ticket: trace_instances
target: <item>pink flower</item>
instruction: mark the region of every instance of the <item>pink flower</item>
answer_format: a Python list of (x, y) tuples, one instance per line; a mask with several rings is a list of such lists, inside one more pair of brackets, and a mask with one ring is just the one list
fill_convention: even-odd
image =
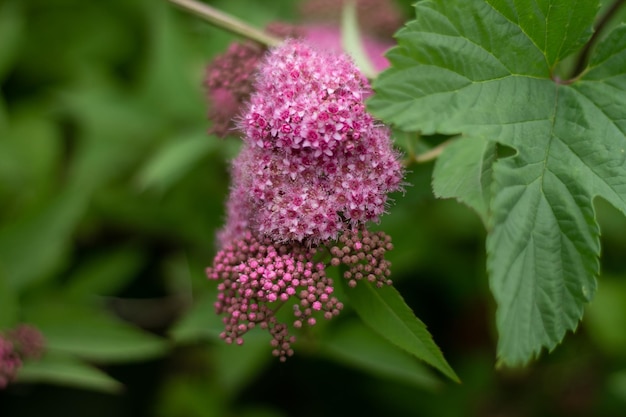
[(228, 136), (234, 129), (233, 117), (237, 114), (242, 103), (247, 100), (252, 90), (251, 79), (264, 52), (263, 48), (252, 43), (232, 43), (224, 54), (216, 57), (207, 68), (204, 82), (207, 92), (208, 99), (211, 104), (208, 117), (213, 123), (210, 132), (222, 137)]
[[(257, 67), (266, 51), (265, 47), (252, 42), (238, 43), (230, 44), (226, 52), (217, 56), (206, 68), (204, 84), (210, 106), (208, 117), (212, 122), (212, 126), (209, 132), (223, 138), (236, 132), (234, 119), (239, 115), (241, 107), (249, 98), (252, 91), (252, 86)], [(302, 32), (295, 26), (276, 22), (268, 25), (267, 32), (282, 38), (302, 36)]]
[[(371, 92), (368, 82), (347, 56), (326, 51), (318, 51), (300, 40), (289, 40), (269, 53), (259, 66), (253, 94), (240, 122), (244, 143), (240, 154), (232, 163), (232, 186), (227, 205), (227, 223), (218, 235), (220, 249), (207, 273), (208, 278), (219, 281), (216, 311), (224, 316), (225, 331), (220, 336), (228, 343), (242, 344), (244, 333), (257, 326), (270, 332), (274, 354), (282, 360), (293, 354), (292, 345), (296, 339), (288, 329), (315, 325), (320, 316), (328, 320), (339, 313), (343, 306), (334, 296), (333, 282), (325, 273), (327, 266), (347, 265), (344, 277), (353, 286), (363, 278), (379, 286), (391, 283), (389, 265), (383, 256), (391, 247), (390, 239), (381, 232), (371, 233), (366, 230), (366, 222), (378, 220), (387, 206), (387, 194), (402, 189), (403, 170), (391, 143), (389, 130), (375, 122), (365, 109), (364, 100)], [(292, 303), (294, 319), (291, 323), (278, 322), (275, 312), (286, 303)]]
[(26, 325), (20, 325), (13, 329), (8, 331), (4, 334), (0, 333), (0, 389), (4, 388), (15, 378), (20, 367), (25, 359), (38, 358), (42, 353), (44, 349), (44, 339), (40, 332), (32, 326)]
[(290, 40), (271, 52), (260, 66), (254, 92), (241, 122), (245, 145), (240, 155), (233, 163), (233, 187), (229, 207), (234, 215), (227, 224), (226, 230), (242, 230), (244, 225), (257, 234), (279, 242), (290, 241), (317, 243), (336, 239), (341, 231), (377, 220), (385, 211), (388, 193), (401, 189), (403, 173), (397, 154), (392, 148), (389, 130), (377, 124), (365, 110), (364, 99), (372, 93), (369, 84), (347, 56), (315, 50), (302, 41)]
[(292, 297), (298, 300), (293, 306), (294, 321), (292, 326), (300, 329), (304, 324), (315, 325), (315, 320), (312, 316), (318, 312), (328, 320), (339, 313), (343, 306), (333, 295), (333, 280), (325, 276), (325, 265), (312, 261), (317, 250), (294, 243), (286, 245), (275, 243), (268, 239), (259, 241), (248, 232), (243, 238), (226, 245), (216, 256), (212, 267), (207, 269), (209, 279), (220, 280), (218, 301), (215, 306), (218, 314), (224, 314), (225, 331), (220, 335), (228, 343), (243, 344), (243, 335), (252, 328), (258, 326), (269, 331), (272, 336), (273, 354), (283, 360), (294, 353), (290, 345), (295, 341), (295, 337), (289, 334), (287, 324), (278, 322), (275, 313), (278, 308)]

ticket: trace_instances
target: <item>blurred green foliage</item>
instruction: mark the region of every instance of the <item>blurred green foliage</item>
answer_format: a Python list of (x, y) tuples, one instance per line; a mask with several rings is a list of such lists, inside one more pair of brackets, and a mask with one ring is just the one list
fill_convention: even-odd
[[(238, 150), (237, 140), (222, 141), (205, 134), (209, 127), (202, 87), (204, 66), (234, 38), (162, 1), (1, 0), (0, 5), (0, 331), (22, 321), (38, 325), (48, 341), (49, 352), (41, 361), (26, 364), (18, 382), (0, 393), (0, 415), (13, 417), (43, 415), (197, 417), (211, 416), (364, 415), (433, 416), (622, 416), (626, 407), (626, 285), (626, 223), (610, 206), (597, 202), (603, 234), (603, 270), (598, 293), (577, 333), (567, 337), (564, 345), (526, 370), (495, 370), (494, 306), (485, 277), (484, 228), (477, 215), (455, 202), (434, 200), (431, 189), (432, 164), (411, 165), (406, 195), (399, 194), (379, 227), (393, 237), (395, 249), (390, 253), (396, 286), (418, 317), (424, 321), (463, 383), (451, 384), (365, 327), (349, 307), (335, 320), (315, 326), (309, 334), (300, 335), (295, 356), (282, 365), (271, 356), (267, 335), (251, 332), (243, 347), (229, 346), (219, 340), (220, 318), (214, 315), (215, 284), (205, 281), (204, 270), (214, 256), (214, 233), (223, 220), (223, 202), (228, 189), (228, 161)], [(258, 26), (295, 17), (295, 1), (218, 0), (211, 3)], [(403, 10), (410, 14), (410, 1), (402, 1)]]

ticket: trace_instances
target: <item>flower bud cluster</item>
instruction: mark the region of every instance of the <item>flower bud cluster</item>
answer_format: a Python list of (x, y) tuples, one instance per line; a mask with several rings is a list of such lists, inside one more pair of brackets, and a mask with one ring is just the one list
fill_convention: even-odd
[(384, 258), (385, 253), (393, 248), (390, 237), (381, 231), (373, 233), (365, 229), (358, 231), (349, 231), (343, 234), (339, 239), (339, 245), (330, 248), (331, 257), (331, 265), (344, 265), (348, 267), (344, 274), (344, 278), (347, 279), (350, 287), (354, 288), (359, 280), (366, 279), (380, 288), (384, 285), (391, 285), (392, 283), (389, 277), (391, 273), (390, 267), (391, 263)]
[[(213, 123), (209, 132), (223, 138), (234, 133), (236, 128), (234, 119), (239, 113), (242, 105), (248, 100), (251, 93), (254, 76), (258, 65), (266, 52), (265, 46), (250, 41), (232, 43), (224, 53), (215, 57), (206, 69), (204, 81), (208, 101), (210, 105), (208, 117)], [(282, 38), (302, 36), (302, 32), (295, 26), (276, 22), (268, 25), (266, 29), (268, 33)]]
[(269, 330), (272, 337), (273, 354), (283, 360), (294, 353), (290, 345), (295, 341), (295, 337), (289, 335), (287, 324), (278, 322), (274, 313), (278, 307), (292, 298), (297, 300), (293, 307), (294, 318), (293, 327), (299, 328), (305, 325), (312, 326), (316, 324), (316, 314), (328, 319), (339, 314), (343, 306), (334, 296), (333, 280), (326, 276), (324, 263), (314, 263), (315, 248), (305, 247), (298, 243), (284, 244), (277, 244), (266, 238), (260, 241), (248, 233), (243, 238), (227, 245), (216, 255), (213, 267), (206, 270), (209, 279), (219, 280), (218, 288), (219, 294), (215, 306), (218, 314), (224, 314), (225, 331), (219, 336), (228, 343), (243, 344), (243, 335), (256, 326)]

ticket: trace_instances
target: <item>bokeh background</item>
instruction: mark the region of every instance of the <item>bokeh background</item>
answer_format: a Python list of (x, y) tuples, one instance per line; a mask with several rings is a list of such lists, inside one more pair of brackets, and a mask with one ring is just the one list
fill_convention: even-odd
[[(394, 196), (395, 202), (379, 226), (393, 237), (395, 248), (391, 253), (394, 283), (415, 312), (426, 324), (463, 383), (454, 384), (389, 344), (359, 322), (349, 307), (336, 319), (300, 336), (295, 356), (283, 364), (271, 356), (267, 335), (252, 332), (243, 347), (228, 346), (218, 339), (220, 320), (213, 312), (215, 285), (203, 276), (215, 253), (214, 236), (224, 217), (224, 200), (229, 187), (228, 162), (238, 151), (238, 139), (220, 140), (208, 134), (207, 107), (202, 84), (206, 64), (235, 38), (161, 0), (0, 0), (0, 331), (22, 322), (38, 325), (48, 342), (48, 353), (39, 364), (27, 364), (18, 381), (0, 392), (0, 417), (63, 416), (248, 417), (381, 415), (399, 416), (626, 416), (626, 219), (601, 200), (596, 205), (602, 229), (602, 270), (598, 292), (577, 332), (566, 337), (564, 344), (524, 369), (496, 369), (494, 320), (495, 308), (485, 272), (484, 227), (475, 213), (454, 201), (434, 200), (430, 188), (431, 163), (410, 166), (407, 193)], [(297, 1), (222, 0), (209, 2), (260, 28), (272, 21), (302, 21)], [(408, 147), (421, 150), (438, 143), (441, 138), (424, 138), (413, 144)], [(409, 19), (412, 1), (398, 1), (395, 6)], [(625, 21), (623, 9), (613, 23)], [(398, 144), (409, 152), (405, 136)]]

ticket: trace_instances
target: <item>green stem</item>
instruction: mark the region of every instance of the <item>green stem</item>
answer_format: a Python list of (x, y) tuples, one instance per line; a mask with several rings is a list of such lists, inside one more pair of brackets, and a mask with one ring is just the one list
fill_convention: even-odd
[(424, 163), (429, 162), (437, 158), (450, 143), (451, 143), (452, 139), (449, 139), (435, 147), (426, 152), (417, 155), (413, 154), (408, 159), (404, 164), (406, 167), (412, 163)]
[(252, 40), (269, 47), (276, 46), (282, 42), (281, 39), (275, 37), (268, 34), (263, 31), (253, 27), (242, 21), (232, 16), (205, 4), (194, 0), (169, 0), (170, 2), (187, 11), (198, 16), (213, 25), (228, 31), (236, 35)]
[(600, 18), (595, 26), (593, 35), (591, 37), (584, 47), (577, 60), (573, 73), (572, 79), (574, 79), (582, 73), (586, 67), (589, 60), (589, 56), (593, 47), (597, 42), (601, 33), (611, 19), (620, 7), (624, 5), (625, 0), (616, 0), (610, 7), (606, 13)]

